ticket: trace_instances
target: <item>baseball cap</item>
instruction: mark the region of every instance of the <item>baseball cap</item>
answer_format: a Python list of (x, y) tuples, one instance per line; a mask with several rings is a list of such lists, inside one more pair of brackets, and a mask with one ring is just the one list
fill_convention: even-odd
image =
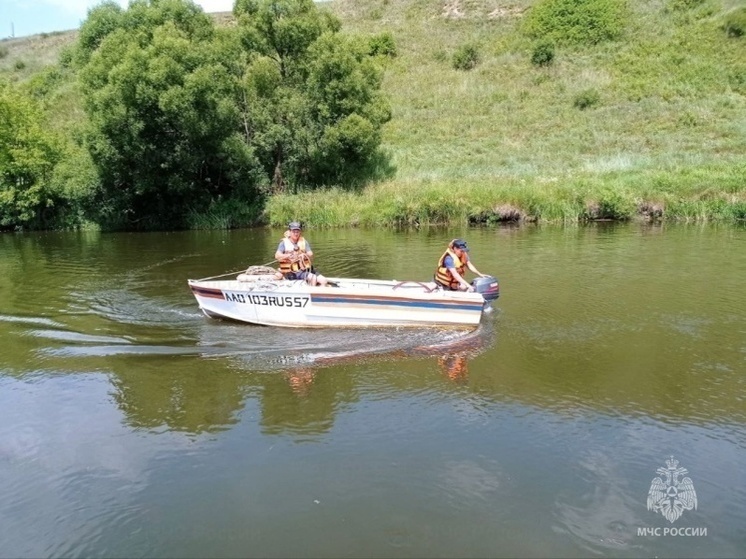
[(296, 221), (293, 221), (288, 224), (288, 229), (293, 230), (298, 229), (298, 230), (302, 229), (302, 228), (300, 223)]
[(461, 239), (457, 239), (453, 241), (453, 247), (456, 248), (460, 249), (466, 252), (469, 252), (466, 241), (465, 241)]

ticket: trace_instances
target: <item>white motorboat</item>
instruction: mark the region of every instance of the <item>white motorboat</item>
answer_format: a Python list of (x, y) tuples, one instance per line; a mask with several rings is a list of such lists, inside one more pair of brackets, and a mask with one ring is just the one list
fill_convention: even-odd
[(444, 290), (432, 282), (362, 279), (329, 278), (328, 286), (311, 286), (302, 280), (275, 279), (271, 274), (240, 274), (236, 279), (217, 279), (188, 280), (189, 285), (202, 311), (209, 317), (224, 318), (259, 325), (291, 327), (447, 326), (477, 327), (483, 313), (499, 295), (499, 284), (495, 277), (480, 278), (473, 283), (476, 292), (464, 292)]

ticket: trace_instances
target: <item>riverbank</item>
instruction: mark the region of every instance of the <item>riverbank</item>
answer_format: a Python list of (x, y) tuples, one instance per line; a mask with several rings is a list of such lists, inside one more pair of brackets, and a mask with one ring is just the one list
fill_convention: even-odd
[[(282, 225), (295, 218), (317, 227), (487, 224), (508, 221), (580, 222), (590, 220), (744, 221), (746, 210), (746, 36), (732, 31), (734, 23), (746, 19), (746, 9), (736, 0), (671, 1), (657, 4), (631, 0), (622, 33), (615, 40), (592, 44), (557, 42), (547, 63), (536, 63), (537, 41), (526, 32), (525, 21), (539, 1), (519, 0), (507, 8), (497, 1), (369, 0), (335, 0), (318, 5), (340, 17), (344, 31), (370, 37), (388, 34), (395, 44), (395, 56), (380, 57), (385, 70), (382, 88), (392, 105), (392, 120), (383, 127), (382, 154), (375, 179), (357, 189), (341, 184), (311, 192), (293, 184), (290, 192), (271, 196), (262, 211), (231, 204), (195, 209), (189, 221), (193, 228), (231, 228), (262, 224)], [(54, 95), (47, 96), (53, 126), (69, 138), (83, 119), (77, 90), (68, 73), (56, 74), (40, 63), (61, 52), (73, 32), (6, 42), (0, 73), (12, 81), (32, 82), (47, 74), (56, 76)], [(466, 69), (456, 63), (458, 53), (474, 53), (473, 65)], [(219, 26), (233, 25), (231, 14), (213, 14)], [(75, 166), (85, 170), (88, 160), (82, 154)], [(50, 48), (43, 58), (38, 54), (45, 44)]]
[[(384, 128), (384, 144), (390, 158), (389, 177), (354, 194), (339, 189), (274, 197), (266, 207), (266, 219), (277, 226), (299, 215), (316, 226), (381, 226), (425, 224), (483, 224), (518, 220), (568, 222), (602, 219), (659, 219), (683, 221), (737, 221), (746, 219), (746, 87), (746, 38), (728, 36), (723, 23), (736, 10), (736, 3), (727, 1), (656, 6), (634, 1), (624, 36), (610, 45), (557, 47), (553, 63), (542, 67), (531, 63), (533, 44), (522, 31), (526, 13), (536, 2), (517, 2), (511, 10), (500, 8), (497, 2), (449, 2), (450, 11), (433, 2), (374, 3), (339, 1), (328, 4), (350, 30), (360, 34), (390, 32), (397, 42), (398, 55), (388, 63), (384, 86), (394, 109), (394, 119)], [(480, 57), (476, 66), (468, 71), (454, 69), (453, 54), (465, 44), (473, 47)]]
[(639, 172), (612, 172), (602, 175), (544, 177), (540, 176), (474, 180), (422, 181), (417, 184), (391, 181), (354, 193), (336, 189), (273, 197), (267, 204), (266, 217), (271, 225), (282, 226), (301, 215), (308, 224), (323, 227), (354, 226), (370, 227), (413, 226), (428, 224), (457, 225), (486, 225), (504, 222), (579, 222), (599, 220), (667, 220), (688, 222), (701, 221), (735, 222), (746, 220), (746, 202), (743, 197), (746, 165), (711, 166), (695, 168)]

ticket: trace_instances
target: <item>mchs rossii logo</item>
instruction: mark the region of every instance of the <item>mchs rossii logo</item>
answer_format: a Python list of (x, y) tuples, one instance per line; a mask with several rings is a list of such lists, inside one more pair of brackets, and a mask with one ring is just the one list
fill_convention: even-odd
[[(697, 496), (692, 479), (688, 475), (688, 469), (679, 466), (679, 461), (672, 456), (665, 462), (667, 467), (659, 467), (655, 472), (660, 475), (652, 479), (647, 498), (647, 509), (661, 514), (669, 523), (674, 524), (686, 511), (697, 510)], [(683, 527), (679, 528), (669, 527), (638, 527), (637, 536), (707, 536), (707, 527)]]

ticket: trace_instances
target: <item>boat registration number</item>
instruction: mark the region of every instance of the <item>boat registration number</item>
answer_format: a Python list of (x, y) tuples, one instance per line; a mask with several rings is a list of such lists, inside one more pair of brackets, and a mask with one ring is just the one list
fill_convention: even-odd
[(224, 297), (226, 301), (247, 304), (251, 304), (264, 306), (287, 307), (297, 307), (299, 308), (306, 307), (310, 299), (308, 296), (281, 296), (257, 294), (249, 294), (229, 292), (224, 292)]

